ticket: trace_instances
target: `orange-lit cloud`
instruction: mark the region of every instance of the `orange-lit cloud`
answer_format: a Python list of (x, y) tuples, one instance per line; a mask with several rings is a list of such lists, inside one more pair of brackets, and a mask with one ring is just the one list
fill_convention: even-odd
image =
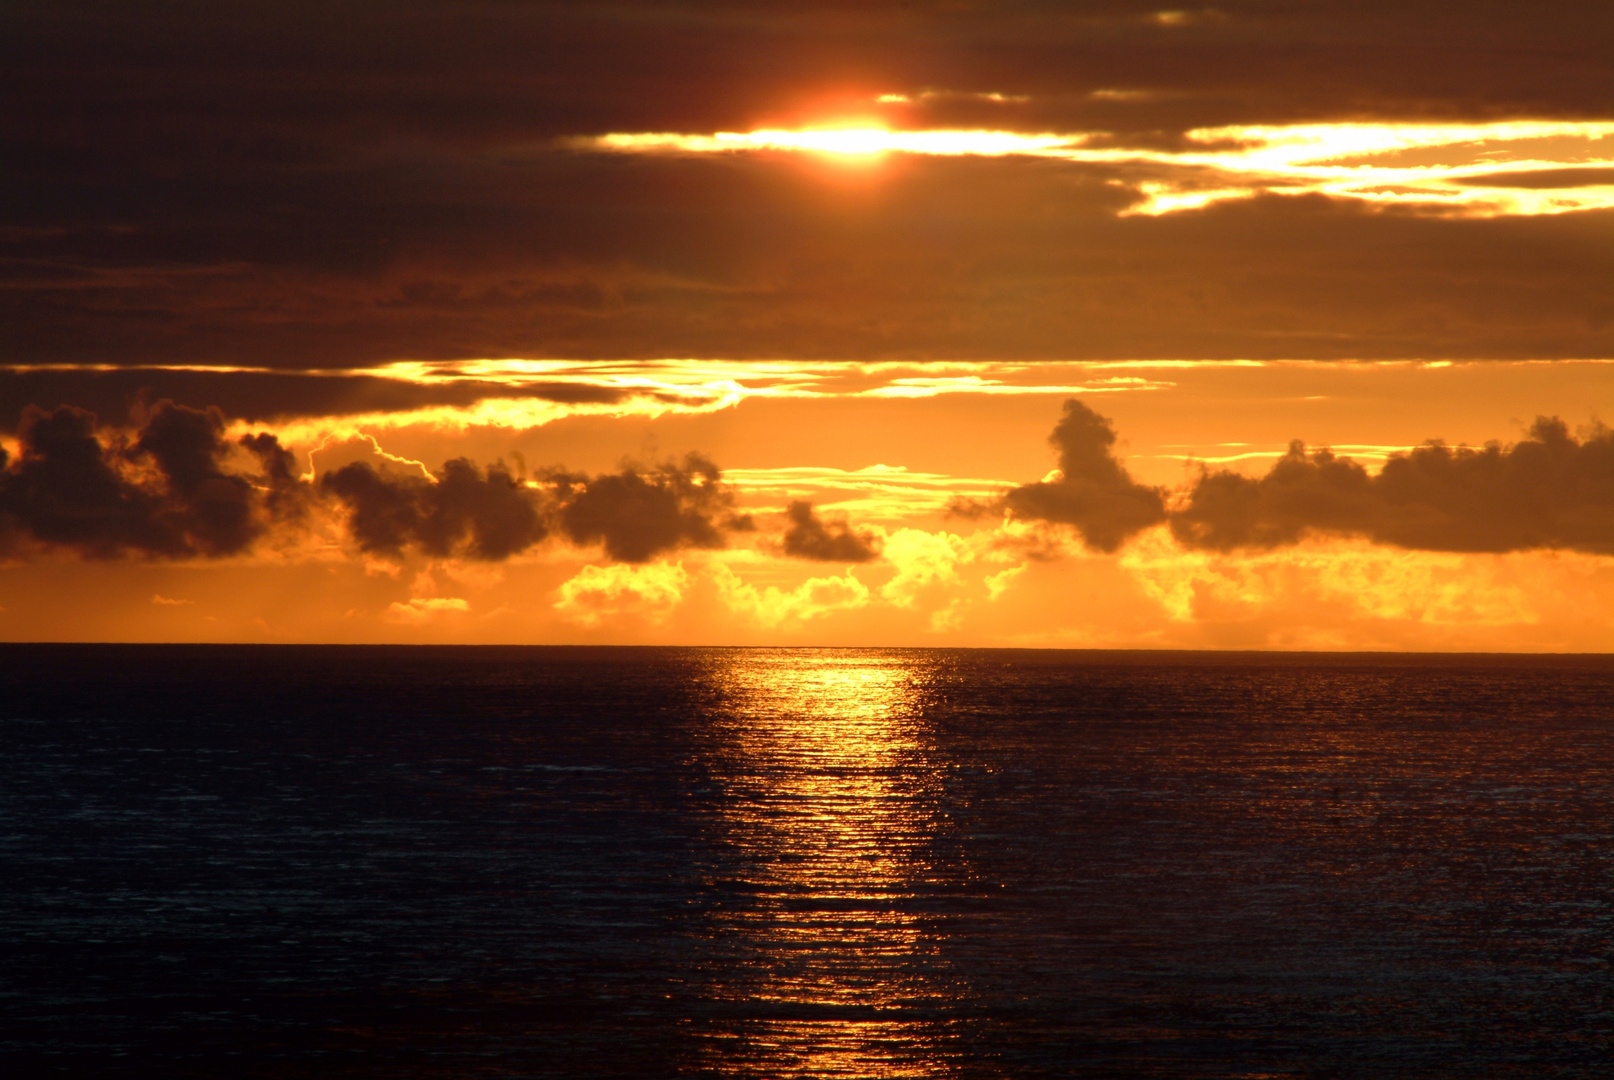
[(1143, 198), (1123, 212), (1158, 216), (1260, 194), (1315, 195), (1478, 217), (1555, 214), (1614, 207), (1614, 121), (1523, 120), (1472, 124), (1409, 123), (1322, 123), (1283, 125), (1233, 125), (1189, 130), (1181, 146), (1170, 150), (1114, 145), (1106, 133), (1025, 134), (1011, 131), (894, 131), (860, 128), (720, 132), (712, 135), (608, 134), (583, 143), (603, 151), (705, 153), (763, 150), (858, 155), (893, 153), (939, 156), (1017, 156), (1049, 158), (1076, 164), (1140, 167), (1150, 170), (1129, 181)]
[(412, 625), (444, 617), (463, 614), (469, 611), (470, 605), (466, 600), (459, 598), (432, 597), (428, 598), (413, 598), (405, 602), (393, 602), (388, 608), (384, 617), (392, 621), (408, 625)]
[[(235, 640), (797, 641), (1331, 647), (1597, 647), (1614, 629), (1614, 499), (1607, 431), (1542, 422), (1488, 448), (1520, 401), (1607, 412), (1608, 364), (1441, 365), (1143, 361), (1048, 365), (984, 362), (943, 365), (655, 361), (637, 374), (666, 384), (721, 375), (741, 391), (728, 407), (664, 412), (654, 422), (583, 412), (522, 432), (424, 424), (302, 445), (210, 412), (136, 402), (137, 424), (93, 426), (83, 413), (28, 414), (1, 467), (0, 635), (39, 636), (72, 610), (86, 633)], [(627, 362), (534, 362), (531, 377), (610, 380), (634, 375)], [(989, 389), (914, 397), (870, 393), (905, 381), (966, 379)], [(1278, 434), (1316, 434), (1340, 456), (1284, 448)], [(1118, 388), (1069, 398), (1046, 444), (1058, 388)], [(450, 365), (410, 372), (424, 383), (463, 376)], [(549, 464), (582, 449), (592, 467), (572, 471)], [(1421, 443), (1447, 429), (1477, 450)], [(67, 425), (65, 443), (35, 429), (40, 417)], [(1045, 393), (991, 394), (994, 385), (1032, 386)], [(69, 519), (102, 531), (68, 535), (58, 527)], [(705, 446), (733, 469), (682, 451)]]
[(913, 607), (927, 589), (959, 584), (959, 567), (974, 560), (974, 552), (964, 538), (945, 531), (934, 533), (908, 528), (898, 530), (885, 537), (882, 554), (896, 569), (896, 574), (881, 587), (880, 596), (899, 607)]
[(1012, 154), (1042, 154), (1056, 152), (1082, 141), (1083, 137), (1048, 134), (1030, 135), (1006, 131), (895, 131), (872, 127), (832, 127), (794, 131), (764, 130), (749, 132), (719, 132), (711, 135), (645, 134), (610, 134), (579, 141), (581, 145), (610, 151), (703, 153), (772, 150), (856, 156), (895, 153), (954, 156), (1000, 156)]
[(713, 578), (722, 602), (730, 612), (768, 627), (805, 622), (835, 612), (852, 611), (867, 607), (871, 600), (870, 589), (849, 570), (840, 576), (813, 576), (790, 590), (771, 585), (761, 588), (743, 581), (729, 567), (718, 564), (713, 570)]
[(1319, 537), (1286, 552), (1186, 553), (1157, 530), (1129, 549), (1120, 560), (1176, 623), (1272, 620), (1274, 610), (1312, 608), (1312, 618), (1337, 621), (1368, 620), (1451, 628), (1525, 627), (1538, 625), (1550, 609), (1563, 605), (1563, 581), (1546, 584), (1565, 570), (1568, 579), (1600, 569), (1594, 560), (1542, 565), (1524, 556), (1472, 558), (1446, 553), (1397, 550), (1359, 540)]
[(567, 617), (585, 627), (597, 626), (610, 619), (626, 614), (656, 622), (665, 620), (682, 599), (690, 578), (680, 563), (651, 563), (635, 566), (616, 564), (606, 566), (588, 565), (560, 586), (553, 607)]

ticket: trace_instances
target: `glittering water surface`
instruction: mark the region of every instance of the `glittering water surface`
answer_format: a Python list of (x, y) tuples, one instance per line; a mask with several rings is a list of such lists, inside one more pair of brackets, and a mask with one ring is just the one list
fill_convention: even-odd
[(903, 650), (302, 649), (0, 646), (0, 1067), (7, 1075), (314, 1076), (1604, 1076), (1614, 1054), (1614, 661), (1603, 658), (1182, 655)]

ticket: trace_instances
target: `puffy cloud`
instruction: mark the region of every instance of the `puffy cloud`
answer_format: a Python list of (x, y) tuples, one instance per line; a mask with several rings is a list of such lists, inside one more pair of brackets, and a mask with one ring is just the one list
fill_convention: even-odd
[(1499, 552), (1547, 548), (1614, 554), (1614, 432), (1598, 425), (1582, 440), (1571, 435), (1561, 419), (1538, 417), (1525, 439), (1506, 447), (1493, 442), (1480, 449), (1432, 443), (1390, 458), (1379, 473), (1371, 476), (1361, 465), (1323, 449), (1309, 454), (1299, 441), (1260, 479), (1223, 470), (1201, 474), (1183, 508), (1172, 515), (1172, 532), (1184, 546), (1222, 551), (1291, 545), (1311, 533), (1346, 533), (1405, 548), (1456, 552)]
[(924, 589), (937, 584), (954, 585), (959, 582), (958, 565), (974, 561), (974, 552), (963, 538), (947, 532), (933, 533), (907, 528), (895, 531), (887, 537), (884, 548), (884, 558), (896, 567), (897, 573), (881, 587), (880, 594), (885, 599), (898, 607), (912, 607)]
[(434, 556), (460, 555), (488, 560), (502, 560), (541, 541), (553, 526), (576, 544), (600, 543), (613, 560), (639, 564), (678, 547), (715, 548), (725, 546), (727, 530), (750, 528), (750, 518), (733, 513), (734, 494), (722, 481), (720, 469), (705, 458), (692, 454), (681, 464), (669, 462), (646, 469), (630, 465), (618, 472), (591, 476), (554, 470), (537, 487), (518, 483), (501, 463), (489, 467), (485, 473), (467, 459), (449, 460), (434, 480), (357, 460), (326, 474), (319, 484), (349, 507), (349, 528), (363, 551), (395, 554), (410, 546)]
[(262, 529), (254, 514), (255, 490), (242, 476), (225, 474), (217, 464), (228, 448), (223, 438), (224, 419), (215, 408), (202, 411), (166, 404), (156, 410), (132, 450), (133, 458), (152, 457), (167, 478), (174, 504), (168, 511), (175, 525), (204, 554), (223, 554), (239, 551), (247, 547)]
[(1165, 519), (1165, 507), (1161, 490), (1136, 483), (1113, 453), (1116, 436), (1110, 422), (1074, 398), (1064, 403), (1064, 415), (1048, 439), (1058, 452), (1059, 474), (1043, 481), (1015, 488), (1004, 496), (1001, 505), (1020, 517), (1074, 525), (1089, 548), (1106, 552), (1116, 551), (1130, 536)]
[[(32, 544), (67, 548), (95, 558), (134, 553), (155, 557), (223, 556), (245, 552), (264, 536), (296, 537), (337, 516), (365, 556), (397, 558), (414, 551), (431, 557), (501, 561), (533, 547), (557, 529), (578, 544), (602, 543), (610, 558), (636, 564), (678, 547), (722, 548), (728, 532), (754, 528), (748, 516), (734, 513), (734, 494), (713, 462), (694, 454), (683, 461), (592, 476), (552, 470), (538, 484), (518, 480), (501, 461), (485, 468), (466, 458), (449, 459), (437, 472), (380, 451), (371, 438), (359, 439), (371, 452), (324, 471), (314, 484), (297, 475), (293, 453), (264, 431), (227, 441), (223, 414), (217, 409), (198, 410), (162, 401), (132, 438), (115, 430), (98, 430), (94, 414), (66, 405), (50, 413), (31, 407), (24, 412), (15, 460), (0, 447), (0, 542), (19, 551)], [(231, 458), (257, 462), (256, 474), (233, 468)], [(317, 505), (339, 514), (309, 515)]]
[(1291, 546), (1316, 533), (1360, 535), (1378, 544), (1430, 551), (1483, 552), (1553, 549), (1614, 554), (1614, 432), (1598, 424), (1577, 439), (1559, 418), (1538, 417), (1525, 439), (1508, 446), (1493, 441), (1478, 449), (1433, 442), (1391, 457), (1377, 474), (1326, 449), (1309, 452), (1299, 440), (1262, 477), (1252, 478), (1227, 469), (1205, 470), (1168, 513), (1163, 490), (1135, 483), (1112, 452), (1116, 437), (1109, 421), (1072, 399), (1050, 440), (1059, 451), (1059, 471), (1043, 481), (1014, 488), (995, 504), (957, 504), (955, 510), (969, 516), (1004, 507), (1018, 519), (1073, 524), (1089, 548), (1110, 553), (1150, 526), (1169, 521), (1171, 533), (1185, 548), (1223, 551)]
[(682, 463), (668, 462), (646, 469), (629, 465), (619, 472), (592, 477), (553, 472), (548, 478), (555, 486), (562, 505), (557, 518), (560, 529), (578, 544), (601, 543), (611, 558), (630, 563), (643, 563), (664, 552), (685, 546), (711, 549), (725, 546), (725, 531), (750, 529), (750, 517), (733, 513), (734, 496), (715, 464), (698, 454), (689, 454)]
[(681, 602), (688, 584), (688, 576), (681, 564), (654, 563), (643, 565), (616, 564), (605, 566), (589, 565), (560, 586), (554, 607), (572, 620), (587, 627), (597, 626), (609, 618), (625, 614), (635, 614), (657, 622), (663, 619)]
[(1009, 589), (1015, 579), (1026, 571), (1026, 563), (1003, 570), (998, 573), (986, 576), (984, 582), (990, 600), (996, 601)]
[[(49, 413), (30, 408), (24, 413), (18, 434), (21, 452), (15, 464), (0, 460), (0, 532), (70, 549), (92, 557), (111, 557), (127, 551), (157, 557), (220, 556), (243, 552), (267, 527), (258, 483), (222, 467), (232, 448), (223, 437), (223, 417), (215, 410), (196, 410), (160, 401), (132, 445), (116, 438), (103, 443), (93, 414), (65, 405)], [(258, 481), (270, 492), (284, 490), (278, 446), (271, 437), (259, 436), (244, 441), (267, 471)]]
[[(1184, 551), (1160, 531), (1149, 533), (1125, 552), (1119, 562), (1174, 622), (1186, 624), (1291, 623), (1344, 624), (1358, 619), (1452, 627), (1531, 625), (1541, 620), (1542, 610), (1557, 602), (1546, 583), (1554, 576), (1519, 554), (1475, 558), (1446, 552), (1396, 550), (1359, 538), (1312, 536), (1285, 550)], [(1571, 575), (1581, 568), (1564, 567)], [(1273, 612), (1286, 613), (1274, 621)]]
[(273, 518), (297, 518), (303, 515), (312, 496), (312, 489), (295, 471), (294, 456), (290, 450), (281, 445), (277, 436), (264, 432), (242, 436), (238, 443), (260, 462), (264, 507)]
[(826, 523), (816, 515), (809, 501), (797, 500), (791, 502), (787, 510), (788, 524), (783, 537), (783, 549), (786, 555), (812, 560), (851, 563), (869, 562), (879, 555), (879, 537), (870, 531), (854, 532), (844, 518)]
[(500, 462), (483, 471), (466, 458), (447, 461), (434, 483), (416, 475), (379, 470), (362, 461), (350, 463), (321, 477), (321, 487), (337, 496), (350, 510), (349, 528), (363, 551), (397, 553), (410, 543), (432, 556), (462, 555), (499, 561), (542, 541), (548, 532), (537, 506), (537, 493), (518, 483)]
[(858, 609), (867, 606), (870, 600), (870, 589), (850, 571), (841, 576), (813, 577), (788, 591), (772, 585), (760, 590), (755, 586), (744, 582), (726, 566), (718, 565), (713, 572), (713, 578), (723, 602), (731, 610), (748, 616), (768, 626), (776, 626), (789, 621), (804, 621), (837, 611)]

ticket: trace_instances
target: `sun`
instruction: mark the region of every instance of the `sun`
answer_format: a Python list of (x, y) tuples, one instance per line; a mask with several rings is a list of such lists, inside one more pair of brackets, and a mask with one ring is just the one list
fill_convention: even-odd
[(901, 148), (899, 134), (880, 127), (864, 126), (808, 129), (795, 131), (777, 129), (738, 133), (718, 133), (719, 141), (731, 141), (747, 148), (763, 148), (815, 152), (843, 156), (866, 157), (883, 154)]

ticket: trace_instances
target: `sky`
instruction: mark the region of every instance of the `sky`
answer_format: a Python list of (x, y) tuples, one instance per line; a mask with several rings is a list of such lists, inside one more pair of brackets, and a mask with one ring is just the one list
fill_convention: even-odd
[(1391, 3), (793, 3), (90, 3), (12, 1), (0, 20), (0, 640), (604, 643), (1594, 651), (1614, 644), (1614, 239), (1614, 10), (1603, 4)]

